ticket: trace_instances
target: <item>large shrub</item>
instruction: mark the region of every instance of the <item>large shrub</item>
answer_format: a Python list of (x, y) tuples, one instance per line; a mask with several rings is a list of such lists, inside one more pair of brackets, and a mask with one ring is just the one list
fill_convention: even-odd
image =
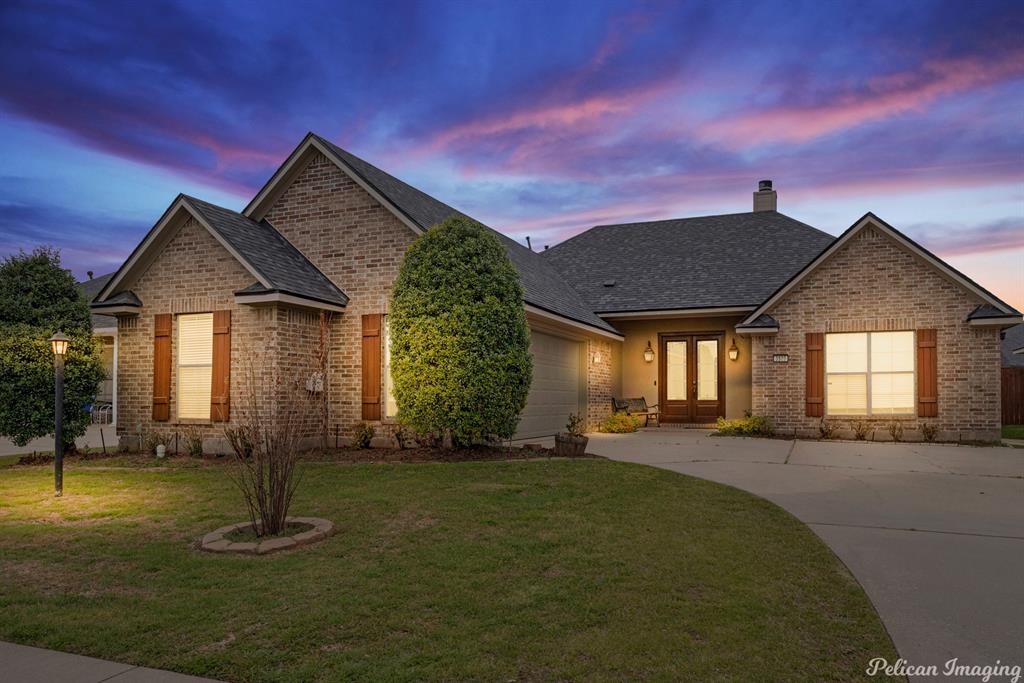
[(61, 330), (71, 338), (65, 364), (64, 409), (64, 442), (69, 446), (84, 433), (89, 423), (89, 415), (82, 409), (93, 401), (99, 383), (105, 376), (98, 346), (92, 337), (89, 310), (70, 272), (61, 267), (59, 252), (42, 246), (29, 254), (23, 252), (5, 259), (0, 266), (0, 415), (0, 433), (22, 447), (30, 440), (54, 433), (54, 359), (48, 339), (55, 331)]
[(530, 387), (532, 364), (522, 291), (518, 275), (498, 240), (487, 228), (465, 217), (453, 216), (422, 234), (405, 255), (392, 294), (389, 318), (391, 345), (391, 370), (400, 419), (423, 437), (449, 440), (458, 446), (498, 438), (510, 438), (514, 433)]

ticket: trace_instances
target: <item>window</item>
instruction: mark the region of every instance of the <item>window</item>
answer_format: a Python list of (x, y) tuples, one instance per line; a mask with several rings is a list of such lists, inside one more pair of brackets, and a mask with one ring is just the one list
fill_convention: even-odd
[(178, 315), (178, 393), (177, 397), (178, 415), (179, 419), (210, 419), (211, 404), (213, 337), (213, 313)]
[(914, 410), (914, 333), (910, 331), (897, 332), (847, 333), (826, 335), (825, 363), (827, 389), (826, 402), (828, 415), (877, 415), (912, 414)]
[(385, 391), (384, 412), (384, 418), (393, 418), (397, 416), (398, 409), (394, 396), (394, 390), (391, 373), (390, 334), (388, 318), (384, 317), (383, 331), (384, 335), (383, 341), (384, 351), (384, 387)]

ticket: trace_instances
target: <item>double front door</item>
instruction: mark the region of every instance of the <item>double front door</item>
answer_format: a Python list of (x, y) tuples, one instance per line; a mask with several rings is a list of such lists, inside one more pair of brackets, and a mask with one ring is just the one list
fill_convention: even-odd
[(711, 423), (724, 414), (724, 385), (723, 336), (718, 334), (664, 334), (660, 336), (659, 373), (659, 403), (663, 422), (690, 422)]

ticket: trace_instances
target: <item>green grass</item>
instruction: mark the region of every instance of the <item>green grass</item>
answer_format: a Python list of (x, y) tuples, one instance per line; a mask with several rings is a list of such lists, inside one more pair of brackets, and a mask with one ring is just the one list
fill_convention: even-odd
[(1002, 438), (1015, 439), (1024, 439), (1024, 425), (1002, 425)]
[(203, 533), (247, 517), (219, 464), (157, 468), (74, 465), (65, 472), (65, 497), (52, 498), (52, 471), (46, 467), (8, 468), (0, 476), (0, 639), (235, 681), (515, 681), (730, 680), (843, 681), (861, 679), (870, 657), (897, 658), (891, 642), (860, 586), (812, 532), (778, 507), (735, 489), (661, 470), (595, 459), (454, 464), (306, 465), (292, 513), (332, 519), (339, 533), (321, 544), (272, 556), (244, 557), (200, 553), (194, 546)]

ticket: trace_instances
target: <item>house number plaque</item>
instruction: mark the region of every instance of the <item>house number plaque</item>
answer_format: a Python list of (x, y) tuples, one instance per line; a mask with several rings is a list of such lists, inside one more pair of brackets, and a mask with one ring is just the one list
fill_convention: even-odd
[(773, 354), (773, 363), (789, 363), (789, 354)]

